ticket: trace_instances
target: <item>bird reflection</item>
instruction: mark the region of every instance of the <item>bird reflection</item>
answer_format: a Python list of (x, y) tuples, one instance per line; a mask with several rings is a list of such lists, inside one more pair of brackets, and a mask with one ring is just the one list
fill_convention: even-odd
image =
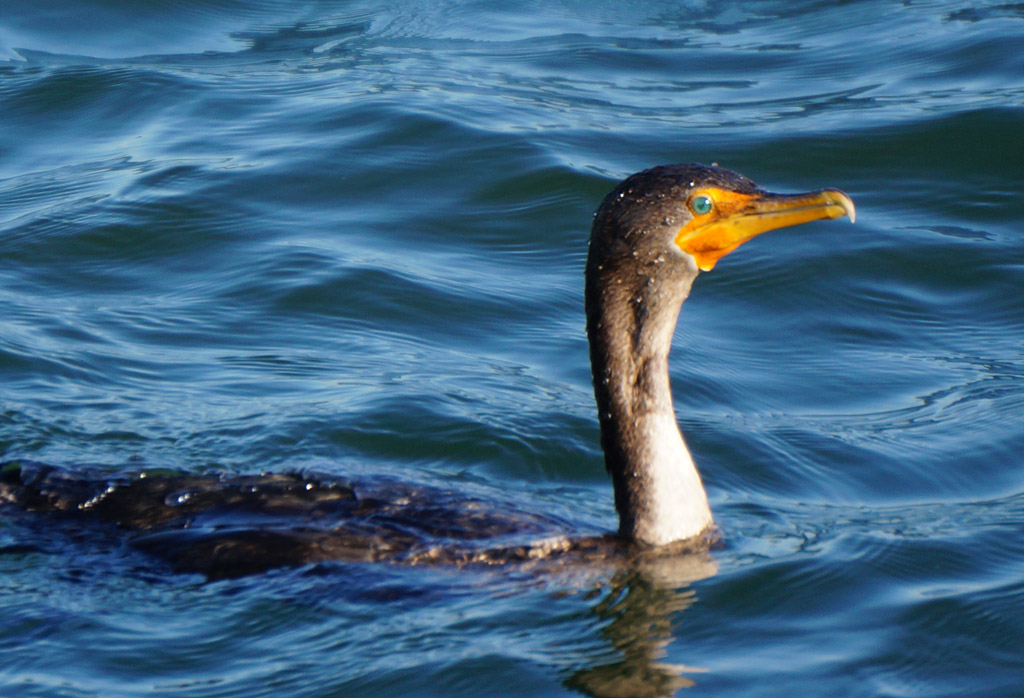
[(613, 574), (607, 589), (591, 611), (603, 624), (601, 634), (618, 658), (575, 669), (565, 680), (565, 686), (596, 698), (667, 698), (696, 683), (690, 676), (704, 672), (700, 668), (664, 662), (667, 646), (672, 642), (675, 619), (695, 602), (697, 597), (691, 583), (717, 574), (717, 564), (707, 552), (697, 552), (688, 554), (644, 557), (632, 560)]

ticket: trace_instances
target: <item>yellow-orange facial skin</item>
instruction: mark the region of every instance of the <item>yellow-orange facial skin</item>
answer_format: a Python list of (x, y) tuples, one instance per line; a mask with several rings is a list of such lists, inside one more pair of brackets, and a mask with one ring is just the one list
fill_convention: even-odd
[[(841, 191), (831, 189), (792, 195), (782, 195), (763, 192), (741, 193), (713, 187), (707, 187), (692, 192), (689, 202), (693, 219), (678, 232), (675, 239), (677, 246), (695, 258), (699, 270), (707, 271), (712, 270), (718, 260), (748, 240), (764, 232), (821, 219), (833, 219), (848, 215), (852, 223), (855, 219), (855, 208), (851, 199)], [(703, 195), (713, 202), (710, 211), (700, 214), (695, 211), (692, 202)]]

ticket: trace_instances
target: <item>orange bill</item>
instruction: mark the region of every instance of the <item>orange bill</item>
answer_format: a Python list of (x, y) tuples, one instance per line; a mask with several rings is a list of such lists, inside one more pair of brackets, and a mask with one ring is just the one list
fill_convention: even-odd
[(705, 213), (693, 213), (693, 219), (676, 234), (676, 245), (694, 257), (700, 270), (710, 271), (718, 260), (748, 240), (769, 230), (796, 225), (820, 219), (833, 219), (848, 215), (852, 223), (855, 219), (855, 208), (851, 199), (841, 191), (831, 189), (792, 195), (782, 195), (765, 192), (741, 193), (712, 187), (695, 191), (689, 201), (701, 200), (701, 208), (708, 208), (702, 197), (710, 199), (710, 210)]

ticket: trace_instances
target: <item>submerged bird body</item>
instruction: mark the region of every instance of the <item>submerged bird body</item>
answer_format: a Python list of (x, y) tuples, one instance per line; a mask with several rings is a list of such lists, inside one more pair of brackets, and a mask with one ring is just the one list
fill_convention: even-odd
[(498, 562), (534, 558), (558, 552), (610, 553), (634, 542), (646, 547), (698, 540), (712, 531), (713, 520), (702, 482), (676, 423), (669, 382), (668, 357), (677, 316), (700, 270), (710, 270), (718, 259), (760, 232), (813, 220), (855, 215), (851, 199), (833, 189), (794, 195), (769, 194), (745, 177), (718, 167), (678, 165), (652, 168), (628, 177), (605, 198), (595, 214), (587, 263), (585, 295), (588, 339), (605, 462), (611, 476), (620, 520), (617, 537), (580, 539), (550, 538), (536, 544), (490, 548), (465, 542), (510, 535), (517, 530), (550, 535), (551, 518), (522, 515), (506, 509), (490, 513), (479, 510), (479, 502), (407, 490), (392, 503), (385, 500), (392, 487), (362, 498), (348, 485), (318, 483), (292, 475), (237, 476), (177, 474), (105, 481), (101, 478), (77, 478), (67, 472), (11, 465), (0, 468), (0, 501), (27, 509), (94, 518), (137, 532), (137, 546), (172, 560), (179, 568), (224, 576), (322, 560), (394, 560), (410, 562)]

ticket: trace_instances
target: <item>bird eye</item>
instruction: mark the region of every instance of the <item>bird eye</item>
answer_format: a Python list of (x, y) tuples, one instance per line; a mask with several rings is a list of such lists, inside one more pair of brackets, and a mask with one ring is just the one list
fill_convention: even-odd
[(696, 214), (701, 215), (709, 213), (713, 207), (713, 203), (710, 197), (703, 195), (694, 196), (690, 203), (692, 209)]

